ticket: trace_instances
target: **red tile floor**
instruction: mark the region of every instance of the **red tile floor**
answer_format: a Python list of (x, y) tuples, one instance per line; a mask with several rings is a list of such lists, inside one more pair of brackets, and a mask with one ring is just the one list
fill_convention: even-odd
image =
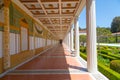
[(5, 76), (1, 79), (0, 80), (94, 80), (94, 79), (80, 63), (81, 62), (77, 61), (76, 57), (71, 56), (70, 52), (68, 50), (65, 46), (64, 44), (64, 46), (60, 45), (58, 45), (56, 46), (51, 49), (50, 49), (36, 58), (25, 64), (18, 68), (12, 72), (11, 72)]

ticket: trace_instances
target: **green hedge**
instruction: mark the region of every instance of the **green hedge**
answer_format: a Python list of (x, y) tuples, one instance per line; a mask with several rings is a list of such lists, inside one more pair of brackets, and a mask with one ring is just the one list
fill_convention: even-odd
[(120, 55), (112, 54), (113, 53), (108, 53), (109, 56), (115, 57), (119, 59), (120, 59)]
[(109, 50), (99, 50), (99, 53), (106, 54), (108, 54)]
[(99, 71), (111, 80), (120, 80), (120, 74), (109, 68), (105, 66), (100, 63), (99, 62), (98, 67)]
[(85, 60), (87, 61), (87, 58), (85, 53), (80, 52), (80, 56)]
[(99, 54), (99, 55), (104, 57), (105, 58), (110, 59), (110, 61), (113, 60), (119, 59), (115, 57), (114, 57), (104, 54)]
[(108, 49), (108, 46), (100, 46), (102, 45), (99, 46), (100, 50), (104, 50)]
[(118, 47), (114, 47), (110, 46), (112, 47), (104, 46), (100, 46), (100, 49), (97, 51), (103, 53), (104, 54), (105, 53), (106, 54), (110, 52), (111, 53), (115, 53), (113, 54), (120, 53), (119, 48)]
[(108, 67), (110, 66), (110, 59), (104, 58), (102, 56), (98, 55), (97, 57), (98, 59), (98, 63), (102, 63), (104, 65)]
[(110, 63), (110, 68), (119, 73), (120, 73), (120, 60), (112, 60)]
[[(98, 63), (98, 67), (99, 71), (111, 80), (120, 80), (120, 74), (107, 67), (100, 63)], [(84, 53), (80, 53), (81, 54), (79, 55), (84, 55), (85, 61), (87, 59), (86, 55)], [(81, 57), (82, 57), (83, 56), (81, 56)]]
[(86, 47), (82, 46), (80, 46), (80, 52), (86, 53)]

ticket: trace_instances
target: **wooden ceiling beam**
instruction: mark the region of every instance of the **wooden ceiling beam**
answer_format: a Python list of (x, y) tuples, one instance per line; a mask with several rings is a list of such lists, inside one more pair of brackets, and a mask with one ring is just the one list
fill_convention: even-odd
[(38, 2), (29, 2), (27, 1), (23, 2), (23, 1), (20, 3), (27, 4), (38, 4)]
[(42, 0), (37, 0), (39, 3), (41, 7), (45, 14), (46, 16), (47, 14), (47, 12), (44, 7), (41, 1)]
[[(59, 0), (59, 13), (61, 16), (62, 12), (61, 0)], [(62, 20), (60, 16), (60, 20), (61, 32), (62, 34), (62, 25), (61, 27), (62, 23)]]
[(61, 17), (66, 18), (73, 18), (74, 15), (72, 14), (61, 14), (63, 15), (55, 14), (51, 14), (47, 15), (34, 15), (34, 17), (41, 18), (49, 18), (47, 17), (52, 18), (57, 18)]
[[(76, 1), (72, 0), (74, 1), (66, 1), (64, 2), (64, 1), (60, 3), (80, 3), (78, 2), (80, 1)], [(42, 4), (55, 4), (60, 2), (42, 2)]]
[[(42, 0), (37, 0), (39, 3), (46, 16), (48, 15), (47, 12), (44, 7), (41, 1)], [(52, 22), (48, 16), (48, 19), (52, 25)], [(54, 26), (53, 28), (55, 29)]]
[(50, 26), (70, 26), (70, 24), (45, 24), (43, 25)]

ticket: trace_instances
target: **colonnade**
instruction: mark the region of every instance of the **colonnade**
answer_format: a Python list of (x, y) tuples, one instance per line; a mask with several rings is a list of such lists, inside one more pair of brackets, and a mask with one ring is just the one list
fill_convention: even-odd
[[(95, 4), (95, 0), (86, 0), (86, 25), (87, 29), (86, 27), (87, 33), (87, 46), (86, 44), (87, 50), (87, 67), (88, 71), (93, 73), (97, 72), (97, 59), (96, 44), (96, 19)], [(74, 21), (73, 25), (75, 26), (72, 26), (66, 37), (64, 41), (67, 46), (69, 46), (69, 48), (71, 51), (75, 51), (75, 56), (78, 57), (79, 57), (80, 53), (79, 37), (79, 26), (78, 17), (74, 17)]]

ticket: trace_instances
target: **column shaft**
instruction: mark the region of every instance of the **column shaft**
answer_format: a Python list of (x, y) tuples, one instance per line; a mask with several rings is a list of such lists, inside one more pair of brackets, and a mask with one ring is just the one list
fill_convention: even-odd
[(97, 59), (96, 44), (96, 20), (95, 5), (95, 0), (86, 0), (86, 8), (87, 12), (86, 10), (86, 15), (87, 17), (86, 18), (87, 22), (86, 20), (87, 24), (87, 63), (88, 71), (94, 73), (97, 71)]
[(73, 48), (73, 28), (71, 28), (70, 35), (70, 48), (73, 52), (74, 49)]
[(10, 32), (9, 19), (9, 8), (10, 0), (4, 0), (4, 6), (5, 4), (4, 9), (4, 16), (5, 14), (4, 19), (4, 28), (3, 41), (3, 61), (4, 69), (8, 69), (10, 66)]
[(70, 51), (70, 31), (68, 34), (68, 47)]
[(79, 47), (80, 49), (79, 44), (79, 25), (76, 17), (75, 19), (75, 24), (74, 22), (75, 26), (74, 25), (75, 29), (75, 47), (76, 55), (78, 58), (79, 54)]

